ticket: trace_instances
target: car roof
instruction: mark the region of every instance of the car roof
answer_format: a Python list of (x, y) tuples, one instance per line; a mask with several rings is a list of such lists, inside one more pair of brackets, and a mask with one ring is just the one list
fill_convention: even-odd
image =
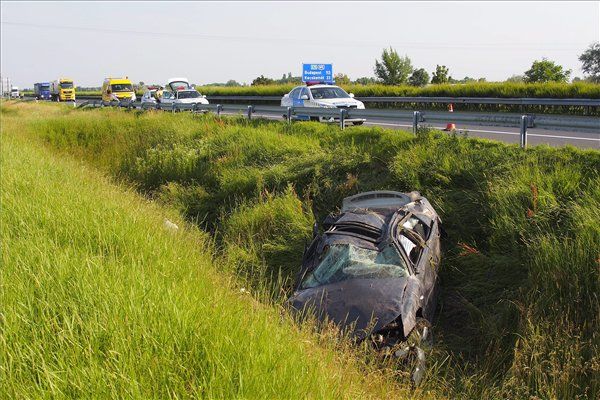
[(291, 90), (293, 90), (299, 88), (306, 88), (310, 89), (315, 88), (329, 88), (333, 87), (338, 88), (340, 87), (336, 85), (322, 84), (317, 84), (313, 85), (309, 85), (311, 86), (305, 85), (298, 86)]

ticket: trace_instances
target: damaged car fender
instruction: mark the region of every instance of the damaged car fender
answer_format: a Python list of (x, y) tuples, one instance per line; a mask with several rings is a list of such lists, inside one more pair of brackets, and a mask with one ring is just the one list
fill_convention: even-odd
[(402, 322), (404, 336), (407, 337), (416, 324), (418, 310), (420, 311), (423, 298), (421, 291), (421, 285), (419, 280), (414, 276), (408, 277), (406, 286), (403, 294), (401, 312), (400, 314)]

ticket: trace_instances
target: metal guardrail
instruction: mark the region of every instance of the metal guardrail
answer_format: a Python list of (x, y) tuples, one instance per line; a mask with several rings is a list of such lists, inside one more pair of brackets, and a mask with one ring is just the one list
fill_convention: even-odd
[[(356, 98), (365, 103), (396, 103), (437, 104), (473, 104), (492, 105), (496, 104), (501, 105), (555, 106), (592, 107), (600, 107), (600, 99), (580, 98), (566, 98), (562, 99), (550, 98), (502, 98), (480, 97), (411, 97), (389, 96), (361, 96)], [(279, 102), (283, 96), (232, 96), (208, 95), (207, 99), (212, 102), (242, 101)], [(78, 99), (99, 99), (101, 96), (93, 95), (79, 95)]]
[[(407, 97), (391, 96), (387, 97), (369, 96), (355, 97), (361, 101), (367, 103), (414, 103), (427, 104), (431, 103), (454, 104), (490, 104), (544, 106), (581, 106), (600, 107), (600, 99), (574, 98), (561, 99), (547, 98), (489, 98), (467, 97)], [(282, 96), (221, 96), (217, 95), (213, 96), (206, 96), (211, 101), (280, 101)]]
[(380, 118), (412, 121), (413, 130), (416, 134), (419, 127), (430, 122), (474, 123), (486, 125), (496, 125), (510, 127), (519, 127), (521, 134), (521, 147), (527, 147), (527, 128), (556, 129), (570, 129), (600, 134), (600, 118), (588, 117), (577, 117), (546, 115), (529, 115), (496, 113), (490, 114), (478, 113), (392, 110), (390, 109), (362, 109), (299, 107), (286, 107), (262, 105), (220, 104), (208, 104), (146, 103), (126, 101), (105, 102), (101, 100), (89, 100), (80, 104), (78, 108), (93, 107), (117, 107), (129, 109), (156, 110), (170, 111), (174, 113), (184, 111), (199, 112), (214, 112), (219, 116), (224, 112), (244, 114), (246, 118), (251, 119), (255, 113), (273, 113), (284, 116), (289, 124), (299, 117), (313, 117), (322, 118), (339, 124), (340, 129), (344, 129), (347, 123), (351, 121), (358, 121), (368, 118)]

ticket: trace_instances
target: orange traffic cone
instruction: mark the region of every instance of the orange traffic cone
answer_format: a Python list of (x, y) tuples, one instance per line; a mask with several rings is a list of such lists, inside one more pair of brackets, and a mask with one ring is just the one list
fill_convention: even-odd
[[(447, 123), (447, 125), (444, 131), (452, 131), (456, 130), (456, 127), (454, 123)], [(448, 112), (452, 113), (453, 111), (453, 104), (451, 103), (449, 103), (448, 108)]]

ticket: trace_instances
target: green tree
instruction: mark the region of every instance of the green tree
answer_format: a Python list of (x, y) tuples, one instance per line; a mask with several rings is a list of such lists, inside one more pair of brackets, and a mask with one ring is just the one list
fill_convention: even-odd
[(396, 85), (406, 83), (408, 77), (414, 69), (408, 56), (400, 57), (394, 49), (390, 47), (389, 49), (383, 49), (381, 62), (377, 60), (375, 62), (375, 74), (385, 85)]
[(571, 73), (571, 70), (564, 70), (563, 67), (550, 60), (544, 58), (541, 60), (535, 60), (530, 69), (525, 72), (525, 82), (533, 83), (534, 82), (567, 82)]
[(414, 70), (408, 81), (410, 85), (415, 86), (424, 86), (428, 84), (430, 79), (429, 75), (425, 69), (424, 68), (420, 68), (415, 70)]
[(582, 63), (582, 69), (585, 74), (589, 75), (588, 79), (593, 82), (600, 83), (600, 42), (595, 42), (590, 45), (586, 51), (579, 56), (579, 59)]
[(524, 82), (524, 78), (525, 79), (523, 75), (513, 75), (505, 80), (507, 81), (505, 82), (510, 82), (515, 83)]
[(253, 80), (251, 84), (252, 86), (263, 85), (269, 85), (274, 83), (274, 80), (270, 78), (265, 77), (262, 75)]
[(340, 73), (336, 74), (335, 75), (335, 80), (336, 84), (341, 85), (347, 85), (351, 83), (351, 81), (349, 77), (346, 74)]
[(446, 66), (442, 65), (443, 66), (437, 65), (436, 70), (433, 74), (432, 78), (431, 83), (436, 84), (448, 83), (452, 78), (448, 76), (449, 70)]
[(371, 77), (359, 77), (361, 78), (357, 78), (354, 82), (355, 84), (366, 85), (373, 84), (377, 83), (377, 80), (375, 78)]
[(237, 87), (241, 86), (241, 84), (234, 80), (228, 80), (225, 84), (225, 86), (230, 87)]

